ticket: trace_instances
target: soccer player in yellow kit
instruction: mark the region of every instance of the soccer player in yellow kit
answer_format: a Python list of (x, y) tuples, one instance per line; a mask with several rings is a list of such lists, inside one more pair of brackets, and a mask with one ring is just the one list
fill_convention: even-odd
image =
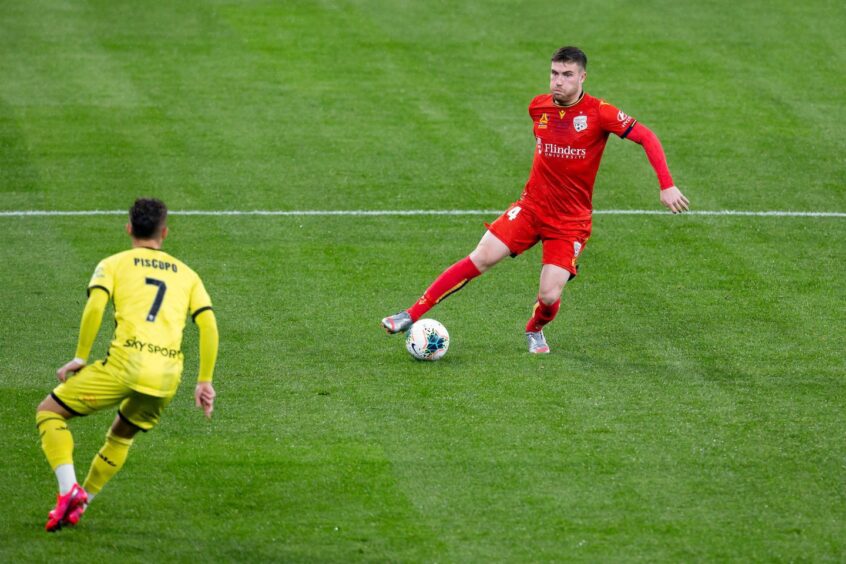
[[(132, 249), (105, 258), (97, 266), (88, 287), (88, 299), (83, 314), (75, 358), (57, 370), (57, 378), (61, 382), (37, 407), (36, 420), (43, 450), (57, 477), (59, 488), (56, 506), (50, 513), (45, 529), (50, 532), (78, 523), (88, 504), (123, 465), (137, 431), (149, 431), (158, 423), (161, 413), (175, 396), (184, 366), (181, 345), (187, 314), (191, 315), (199, 330), (199, 372), (194, 402), (204, 410), (206, 417), (211, 417), (215, 393), (211, 383), (218, 350), (218, 330), (210, 298), (199, 276), (182, 262), (160, 250), (168, 231), (166, 225), (167, 207), (158, 199), (137, 199), (130, 210), (130, 222), (125, 226), (132, 240)], [(106, 436), (106, 441), (91, 463), (89, 472), (82, 486), (77, 483), (72, 457), (74, 442), (66, 422), (71, 418), (110, 408), (118, 405), (117, 415)], [(99, 329), (109, 299), (114, 303), (116, 328), (106, 357), (87, 366), (86, 362)]]

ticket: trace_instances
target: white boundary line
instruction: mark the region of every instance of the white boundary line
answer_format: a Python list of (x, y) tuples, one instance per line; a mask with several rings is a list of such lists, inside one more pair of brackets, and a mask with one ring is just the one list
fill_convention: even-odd
[[(500, 215), (503, 210), (287, 210), (171, 210), (168, 214), (180, 216), (348, 216), (445, 216)], [(710, 216), (792, 217), (839, 218), (846, 218), (846, 212), (761, 211), (727, 210), (713, 210), (711, 211), (688, 211), (683, 215)], [(127, 210), (91, 210), (69, 211), (39, 210), (13, 210), (11, 211), (0, 211), (0, 217), (61, 217), (127, 215)], [(613, 210), (594, 210), (594, 215), (669, 215), (669, 212), (661, 210)]]

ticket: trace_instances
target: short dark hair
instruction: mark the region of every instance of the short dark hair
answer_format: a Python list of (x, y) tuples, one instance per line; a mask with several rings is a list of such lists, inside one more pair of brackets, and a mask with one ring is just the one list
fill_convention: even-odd
[(164, 227), (167, 215), (167, 207), (161, 200), (153, 198), (137, 198), (130, 209), (129, 214), (133, 237), (140, 239), (148, 239), (158, 235)]
[(582, 50), (574, 46), (567, 46), (559, 48), (552, 56), (551, 62), (556, 62), (567, 63), (574, 62), (580, 65), (583, 70), (587, 68), (587, 56)]

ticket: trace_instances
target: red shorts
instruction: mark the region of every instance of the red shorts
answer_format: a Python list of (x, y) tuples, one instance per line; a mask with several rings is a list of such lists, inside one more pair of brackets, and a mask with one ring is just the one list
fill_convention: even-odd
[(543, 246), (542, 263), (558, 266), (565, 269), (575, 276), (577, 272), (576, 263), (590, 236), (591, 228), (591, 221), (564, 221), (556, 222), (545, 219), (526, 207), (520, 202), (515, 202), (511, 207), (491, 224), (486, 224), (487, 229), (505, 244), (514, 256), (519, 255), (541, 241)]

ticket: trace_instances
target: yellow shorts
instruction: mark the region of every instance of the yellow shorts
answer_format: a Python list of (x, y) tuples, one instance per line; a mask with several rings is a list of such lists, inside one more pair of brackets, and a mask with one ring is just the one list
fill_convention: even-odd
[(172, 400), (173, 396), (159, 397), (142, 394), (129, 387), (113, 374), (102, 360), (87, 366), (54, 389), (51, 395), (61, 405), (73, 414), (82, 416), (112, 407), (119, 404), (118, 415), (126, 422), (145, 432), (151, 429), (157, 424), (164, 409)]

